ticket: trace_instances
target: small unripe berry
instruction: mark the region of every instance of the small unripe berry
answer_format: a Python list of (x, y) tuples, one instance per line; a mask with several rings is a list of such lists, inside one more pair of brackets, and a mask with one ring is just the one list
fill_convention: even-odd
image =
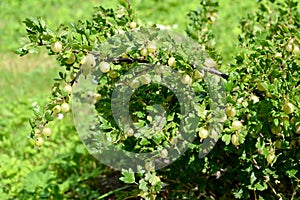
[(110, 78), (114, 79), (118, 77), (119, 75), (119, 73), (118, 72), (114, 70), (110, 70), (108, 73)]
[(161, 153), (159, 154), (161, 154), (161, 158), (167, 158), (168, 156), (168, 150), (166, 149), (162, 149)]
[(194, 72), (194, 76), (192, 76), (196, 79), (199, 79), (204, 77), (204, 74), (200, 72), (200, 71), (196, 69)]
[(131, 22), (130, 22), (129, 26), (131, 29), (135, 29), (137, 27), (137, 23), (133, 21)]
[(271, 125), (271, 131), (273, 134), (277, 134), (281, 132), (282, 129), (281, 126), (277, 126), (273, 125), (272, 127)]

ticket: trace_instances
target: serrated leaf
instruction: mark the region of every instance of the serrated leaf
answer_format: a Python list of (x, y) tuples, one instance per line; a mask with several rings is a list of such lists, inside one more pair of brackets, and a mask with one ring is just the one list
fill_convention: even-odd
[(125, 183), (132, 184), (130, 183), (135, 183), (135, 177), (134, 173), (132, 169), (128, 169), (130, 170), (122, 170), (122, 173), (123, 177), (118, 178)]
[(33, 107), (33, 111), (35, 116), (40, 117), (41, 115), (41, 110), (39, 105), (37, 105)]
[(297, 177), (295, 176), (298, 171), (299, 170), (293, 169), (289, 170), (287, 170), (286, 173), (291, 179), (292, 177), (295, 178)]
[(149, 178), (149, 183), (152, 185), (156, 185), (159, 181), (160, 183), (160, 178), (154, 174), (151, 174)]
[(145, 192), (148, 190), (147, 182), (143, 179), (142, 178), (139, 182), (139, 189)]
[(268, 185), (264, 182), (263, 184), (259, 183), (256, 183), (254, 186), (255, 189), (259, 191), (263, 191), (267, 189), (268, 187)]

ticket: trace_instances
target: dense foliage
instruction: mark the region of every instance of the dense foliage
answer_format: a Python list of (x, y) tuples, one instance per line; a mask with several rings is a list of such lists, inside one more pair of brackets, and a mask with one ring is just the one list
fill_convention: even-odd
[[(100, 68), (104, 75), (100, 83), (99, 93), (92, 94), (100, 115), (110, 118), (106, 102), (110, 99), (110, 91), (115, 81), (141, 60), (150, 63), (162, 63), (180, 71), (182, 83), (194, 87), (199, 97), (199, 112), (204, 113), (200, 119), (197, 138), (189, 147), (185, 154), (169, 166), (156, 172), (151, 168), (136, 174), (131, 170), (123, 170), (121, 180), (129, 186), (126, 193), (120, 193), (119, 199), (126, 196), (150, 199), (160, 198), (165, 199), (199, 199), (203, 198), (220, 199), (299, 199), (299, 166), (300, 162), (299, 139), (300, 128), (299, 117), (299, 55), (300, 37), (299, 33), (300, 19), (296, 1), (288, 0), (283, 3), (279, 1), (258, 1), (259, 10), (242, 18), (240, 25), (242, 30), (239, 39), (240, 52), (234, 56), (235, 62), (228, 67), (229, 79), (225, 80), (218, 78), (213, 80), (223, 82), (227, 93), (227, 104), (225, 110), (227, 117), (224, 123), (224, 130), (213, 150), (204, 159), (198, 156), (202, 146), (201, 141), (208, 137), (215, 139), (215, 135), (208, 134), (208, 130), (203, 130), (212, 118), (209, 104), (208, 89), (200, 71), (195, 70), (184, 57), (170, 53), (152, 43), (145, 43), (145, 48), (129, 50), (123, 57), (131, 62), (101, 63)], [(31, 121), (32, 130), (30, 137), (35, 140), (36, 146), (42, 146), (45, 138), (53, 137), (49, 122), (70, 111), (69, 101), (78, 77), (87, 74), (97, 62), (97, 55), (93, 51), (95, 46), (116, 34), (123, 31), (133, 30), (144, 27), (136, 22), (129, 4), (115, 11), (111, 9), (97, 8), (92, 18), (74, 23), (72, 27), (60, 26), (56, 31), (50, 30), (42, 19), (25, 19), (28, 42), (16, 52), (22, 56), (33, 52), (40, 46), (46, 47), (50, 55), (56, 56), (59, 63), (63, 67), (52, 89), (52, 95), (48, 104), (41, 108), (38, 104), (34, 105), (34, 117)], [(218, 67), (222, 64), (221, 56), (216, 53), (214, 36), (210, 30), (217, 18), (218, 4), (214, 1), (201, 1), (199, 9), (189, 13), (190, 23), (187, 28), (187, 34), (205, 48), (209, 55), (216, 61)], [(132, 133), (117, 131), (113, 121), (106, 122), (114, 132), (113, 140), (125, 145), (128, 149), (140, 152), (151, 151), (164, 145), (168, 138), (173, 138), (179, 121), (173, 117), (169, 122), (170, 126), (165, 130), (157, 133), (155, 137), (137, 137), (132, 140)], [(134, 95), (132, 106), (132, 118), (143, 125), (152, 121), (145, 115), (148, 111), (138, 104), (145, 91), (154, 91), (160, 95), (146, 97), (149, 105), (163, 102), (167, 99), (172, 102), (170, 116), (176, 111), (177, 101), (171, 98), (173, 94), (164, 87), (153, 84)], [(69, 194), (61, 188), (54, 185), (46, 189), (48, 195), (57, 198)], [(129, 85), (136, 89), (140, 84), (132, 81)], [(95, 167), (90, 176), (95, 177), (99, 168)], [(92, 199), (96, 193), (87, 195)], [(147, 108), (151, 110), (156, 110), (152, 107)], [(69, 188), (71, 196), (73, 191)], [(166, 152), (162, 157), (167, 157)], [(62, 169), (62, 173), (68, 173)]]

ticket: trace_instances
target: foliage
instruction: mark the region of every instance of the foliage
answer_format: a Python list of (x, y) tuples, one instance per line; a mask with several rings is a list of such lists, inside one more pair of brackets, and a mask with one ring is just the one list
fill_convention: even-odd
[[(229, 66), (229, 81), (224, 81), (227, 94), (227, 102), (226, 113), (228, 117), (224, 124), (225, 128), (215, 148), (205, 157), (201, 159), (198, 155), (201, 148), (200, 136), (189, 148), (185, 155), (168, 167), (155, 172), (151, 169), (134, 174), (132, 170), (123, 170), (121, 180), (130, 185), (133, 190), (125, 195), (139, 196), (146, 199), (160, 198), (165, 199), (250, 199), (299, 199), (299, 134), (300, 130), (299, 117), (299, 56), (300, 36), (298, 32), (300, 23), (297, 3), (291, 0), (287, 0), (283, 3), (275, 1), (258, 1), (259, 9), (256, 13), (248, 14), (241, 22), (242, 33), (239, 37), (240, 52), (235, 56), (235, 62)], [(92, 51), (96, 40), (102, 42), (111, 37), (118, 32), (129, 30), (134, 22), (134, 16), (132, 10), (128, 7), (120, 7), (117, 11), (98, 7), (92, 19), (88, 20), (82, 20), (70, 27), (60, 26), (57, 31), (50, 30), (42, 19), (25, 19), (28, 43), (17, 51), (21, 56), (35, 51), (38, 46), (46, 47), (50, 55), (57, 56), (58, 61), (63, 68), (52, 89), (52, 95), (48, 104), (43, 109), (36, 105), (34, 109), (35, 117), (31, 122), (32, 129), (31, 138), (47, 138), (41, 135), (41, 131), (59, 114), (55, 112), (55, 106), (69, 103), (71, 93), (64, 88), (69, 85), (73, 85), (78, 77), (95, 64), (95, 55)], [(218, 4), (214, 1), (201, 1), (199, 11), (192, 11), (189, 15), (191, 22), (187, 29), (188, 34), (206, 48), (209, 54), (221, 64), (221, 57), (216, 53), (214, 35), (209, 31), (215, 20)], [(182, 70), (193, 78), (193, 86), (202, 87), (201, 93), (206, 89), (204, 81), (194, 77), (194, 72), (185, 59), (175, 55), (167, 55), (160, 49), (153, 50), (158, 54), (149, 53), (149, 48), (147, 55), (142, 55), (142, 51), (129, 51), (126, 56), (135, 59), (133, 63), (125, 62), (111, 65), (112, 71), (117, 71), (117, 77), (123, 75), (141, 56), (146, 62), (154, 63), (158, 60), (165, 64), (173, 56), (177, 59), (177, 69)], [(108, 89), (99, 91), (101, 98), (95, 94), (95, 102), (103, 103), (108, 94), (101, 93), (110, 90), (116, 78), (108, 73), (104, 77), (100, 85)], [(151, 138), (140, 138), (129, 143), (129, 147), (138, 151), (152, 151), (156, 145), (146, 140)], [(201, 102), (206, 113), (199, 123), (203, 125), (210, 122), (210, 114), (207, 95), (203, 95)], [(145, 110), (139, 112), (139, 107), (135, 104), (133, 115), (137, 122), (145, 119)], [(47, 184), (42, 184), (55, 177), (47, 173), (36, 182), (47, 188)], [(119, 137), (123, 134), (120, 130), (114, 140), (123, 143), (127, 136)], [(67, 195), (67, 191), (59, 190), (52, 195)], [(109, 114), (105, 107), (99, 107), (100, 114)], [(114, 122), (110, 121), (109, 127), (114, 129)], [(164, 91), (164, 87), (158, 87), (156, 91)], [(86, 196), (91, 197), (98, 194), (91, 193)], [(161, 146), (166, 138), (159, 142)], [(27, 188), (32, 193), (34, 188)], [(142, 92), (136, 96), (141, 97)], [(138, 144), (138, 148), (133, 148)]]

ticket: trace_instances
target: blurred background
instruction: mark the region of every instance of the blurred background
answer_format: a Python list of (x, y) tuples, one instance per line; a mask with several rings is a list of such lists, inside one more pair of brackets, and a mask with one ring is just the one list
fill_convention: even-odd
[[(22, 21), (29, 17), (43, 17), (50, 28), (55, 29), (62, 23), (68, 24), (81, 19), (90, 18), (93, 12), (93, 7), (101, 5), (106, 8), (116, 8), (118, 3), (125, 5), (125, 1), (111, 0), (90, 0), (82, 1), (68, 0), (0, 0), (0, 7), (0, 120), (0, 199), (52, 199), (55, 192), (57, 198), (64, 199), (69, 198), (74, 199), (105, 198), (115, 193), (126, 196), (126, 191), (119, 191), (123, 186), (118, 180), (119, 174), (105, 166), (89, 155), (75, 131), (72, 120), (72, 115), (68, 115), (63, 119), (51, 124), (54, 133), (41, 149), (35, 147), (32, 141), (27, 137), (31, 130), (28, 120), (33, 114), (31, 109), (33, 103), (45, 104), (50, 93), (54, 77), (58, 76), (59, 66), (55, 60), (42, 51), (38, 54), (19, 57), (12, 52), (20, 46), (20, 40), (26, 33)], [(158, 24), (168, 27), (175, 27), (178, 32), (184, 33), (189, 21), (187, 15), (190, 10), (196, 10), (199, 3), (197, 0), (132, 0), (131, 2), (137, 17), (143, 24)], [(238, 25), (239, 18), (246, 15), (248, 11), (255, 9), (255, 0), (238, 1), (223, 0), (219, 2), (220, 6), (219, 20), (213, 30), (217, 38), (217, 44), (224, 59), (224, 66), (233, 61), (232, 56), (236, 50), (236, 39), (239, 32)]]

